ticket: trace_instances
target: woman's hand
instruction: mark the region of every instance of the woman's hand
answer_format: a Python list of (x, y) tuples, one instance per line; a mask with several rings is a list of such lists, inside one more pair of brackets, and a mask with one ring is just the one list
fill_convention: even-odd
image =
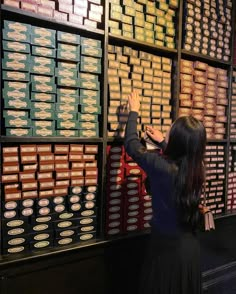
[(135, 91), (133, 91), (128, 97), (129, 110), (132, 111), (138, 112), (139, 114), (140, 104), (140, 99), (139, 94)]
[(146, 128), (146, 132), (151, 138), (152, 139), (157, 142), (160, 143), (164, 140), (164, 137), (162, 133), (158, 130), (153, 128), (154, 127), (148, 126)]

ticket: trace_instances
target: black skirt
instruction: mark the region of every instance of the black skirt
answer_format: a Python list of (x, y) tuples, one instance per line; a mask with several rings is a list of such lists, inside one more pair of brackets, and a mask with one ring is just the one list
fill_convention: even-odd
[(195, 235), (190, 232), (185, 232), (177, 237), (168, 237), (152, 232), (142, 271), (141, 272), (139, 294), (201, 294), (201, 276), (200, 253), (200, 248), (199, 243)]

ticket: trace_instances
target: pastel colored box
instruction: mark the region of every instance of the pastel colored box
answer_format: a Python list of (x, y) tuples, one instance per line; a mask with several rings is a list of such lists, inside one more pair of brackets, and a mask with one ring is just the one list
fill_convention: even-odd
[(101, 74), (101, 64), (84, 63), (82, 63), (81, 61), (80, 66), (80, 70), (83, 72), (88, 72)]
[(20, 98), (29, 97), (28, 92), (29, 94), (29, 84), (27, 82), (9, 81), (4, 81), (4, 87), (3, 92), (5, 95), (7, 91), (14, 91), (27, 93), (27, 96), (21, 95), (20, 95), (21, 93), (18, 94), (21, 96), (12, 96), (15, 98)]
[(26, 33), (22, 32), (15, 31), (11, 31), (6, 29), (3, 29), (2, 32), (2, 36), (4, 40), (9, 40), (21, 42), (30, 43), (30, 35)]
[(79, 61), (80, 59), (80, 53), (78, 49), (76, 52), (69, 52), (65, 50), (57, 50), (57, 59), (59, 59), (71, 61)]
[(29, 81), (29, 73), (25, 72), (9, 71), (3, 71), (2, 79), (3, 78), (4, 80), (8, 80), (25, 81)]
[(31, 107), (31, 101), (29, 99), (25, 98), (26, 99), (22, 99), (16, 100), (18, 99), (5, 98), (4, 101), (4, 106), (5, 108), (18, 109), (30, 109)]
[(74, 87), (78, 88), (80, 85), (80, 80), (79, 82), (78, 78), (77, 78), (61, 77), (61, 76), (57, 78), (57, 83), (59, 86)]
[(40, 46), (44, 47), (55, 48), (55, 38), (51, 39), (47, 37), (36, 35), (31, 35), (30, 41), (32, 45)]
[(58, 31), (57, 34), (57, 40), (65, 43), (74, 44), (80, 44), (80, 36), (78, 34), (74, 34)]
[(26, 71), (26, 72), (30, 70), (30, 63), (28, 62), (16, 60), (9, 60), (3, 59), (2, 62), (2, 68), (5, 69), (11, 70)]
[(81, 54), (83, 55), (97, 57), (102, 57), (102, 50), (103, 49), (94, 47), (88, 46), (81, 46)]
[(32, 55), (47, 57), (51, 58), (55, 58), (56, 56), (56, 52), (54, 48), (43, 47), (37, 46), (32, 46)]
[(80, 98), (78, 96), (74, 95), (64, 95), (58, 94), (57, 97), (57, 102), (60, 103), (78, 104), (79, 104), (80, 100)]
[(55, 94), (49, 93), (44, 93), (31, 92), (31, 101), (49, 102), (55, 102)]
[(56, 76), (61, 77), (66, 77), (74, 79), (78, 78), (78, 73), (77, 69), (73, 69), (61, 68), (59, 67), (55, 69), (55, 72)]
[(54, 67), (56, 66), (52, 65), (54, 66), (44, 65), (37, 65), (32, 63), (30, 66), (30, 72), (36, 74), (42, 74), (52, 76), (54, 75)]
[(19, 52), (26, 53), (30, 53), (30, 45), (26, 43), (23, 43), (11, 41), (5, 41), (3, 40), (2, 42), (3, 46), (3, 50)]
[(83, 79), (81, 79), (80, 82), (80, 88), (91, 89), (95, 90), (99, 90), (100, 88), (100, 82), (98, 81), (90, 81)]
[(99, 40), (89, 38), (83, 37), (81, 37), (81, 46), (86, 46), (90, 47), (101, 48), (101, 41)]
[(27, 34), (30, 34), (31, 32), (31, 25), (19, 22), (4, 20), (4, 27), (6, 30), (13, 31), (23, 32)]

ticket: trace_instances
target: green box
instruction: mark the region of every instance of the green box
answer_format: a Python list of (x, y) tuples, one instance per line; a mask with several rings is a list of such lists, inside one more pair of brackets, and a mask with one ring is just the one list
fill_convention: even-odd
[(56, 31), (52, 29), (49, 29), (41, 27), (36, 26), (32, 26), (31, 29), (31, 34), (33, 35), (42, 37), (51, 39), (55, 39), (56, 33)]
[(29, 116), (29, 115), (28, 111), (8, 110), (3, 110), (3, 117), (6, 118), (14, 118), (12, 119), (17, 118), (28, 118)]
[(6, 100), (4, 99), (9, 99), (9, 98), (18, 100), (21, 99), (29, 99), (29, 91), (21, 91), (15, 90), (3, 89), (2, 94), (3, 99)]
[(30, 69), (30, 63), (24, 62), (23, 61), (9, 60), (3, 59), (2, 62), (2, 68), (4, 69), (11, 70), (24, 71), (28, 72)]
[(30, 114), (30, 115), (32, 119), (45, 120), (54, 120), (55, 112), (56, 111), (49, 111), (51, 110), (44, 111), (46, 110), (41, 110), (31, 109)]
[(61, 88), (57, 88), (57, 94), (60, 95), (72, 95), (79, 96), (79, 92), (78, 89)]
[(32, 122), (33, 128), (37, 130), (38, 129), (50, 129), (55, 130), (55, 121), (49, 120), (32, 120)]
[(2, 74), (3, 74), (2, 76), (3, 80), (7, 80), (24, 81), (29, 81), (29, 73), (27, 72), (8, 71), (3, 71)]
[(47, 66), (43, 65), (39, 65), (31, 64), (30, 68), (30, 72), (36, 74), (40, 74), (40, 73), (44, 75), (54, 76), (55, 71), (54, 68), (54, 67)]
[(57, 118), (55, 119), (60, 120), (62, 121), (63, 119), (64, 121), (67, 120), (77, 120), (77, 114), (79, 113), (75, 112), (71, 112), (57, 111)]
[(56, 136), (56, 131), (55, 129), (47, 128), (33, 128), (32, 131), (33, 136), (38, 136), (45, 137)]
[(74, 34), (58, 31), (57, 32), (57, 41), (59, 41), (71, 44), (80, 44), (80, 35)]
[(67, 44), (58, 42), (57, 45), (57, 51), (66, 51), (70, 53), (72, 52), (75, 53), (80, 53), (80, 46), (73, 44)]
[(79, 126), (79, 122), (76, 120), (57, 120), (57, 129), (73, 129), (78, 130)]
[(57, 102), (60, 103), (66, 103), (79, 104), (80, 100), (80, 98), (78, 96), (74, 95), (63, 95), (59, 94), (57, 97)]
[(76, 68), (76, 70), (72, 69), (60, 68), (56, 68), (55, 71), (55, 75), (59, 77), (65, 77), (74, 79), (78, 78), (78, 72)]
[(12, 81), (4, 81), (4, 90), (11, 91), (17, 91), (28, 92), (29, 90), (29, 83), (24, 82)]
[(81, 37), (81, 45), (84, 46), (99, 48), (101, 48), (101, 41), (99, 40), (89, 38), (83, 37)]
[(85, 138), (98, 137), (99, 135), (99, 134), (98, 130), (79, 130), (79, 137), (87, 137)]
[(33, 45), (40, 46), (44, 47), (55, 48), (55, 39), (51, 39), (43, 37), (42, 37), (35, 35), (31, 35), (31, 39), (30, 37), (31, 43)]
[(2, 32), (3, 32), (2, 35), (2, 39), (7, 40), (9, 40), (21, 42), (30, 43), (30, 35), (23, 33), (13, 31), (9, 31), (5, 29), (3, 29)]
[(101, 106), (95, 105), (87, 105), (83, 104), (85, 105), (81, 105), (81, 113), (85, 113), (96, 114), (101, 114)]
[(79, 61), (80, 59), (80, 54), (79, 50), (75, 52), (69, 52), (65, 50), (57, 50), (57, 59), (59, 59), (71, 61)]
[(6, 136), (16, 136), (20, 137), (25, 136), (29, 137), (27, 136), (32, 136), (32, 129), (14, 128), (6, 128)]
[(64, 77), (58, 77), (57, 80), (57, 85), (62, 86), (69, 87), (73, 87), (78, 88), (80, 85), (79, 79), (78, 78), (72, 79), (74, 78)]
[(31, 63), (34, 65), (38, 66), (43, 65), (51, 67), (54, 67), (55, 69), (55, 61), (54, 59), (40, 56), (31, 56)]
[(56, 85), (54, 84), (49, 84), (34, 82), (32, 82), (32, 91), (38, 92), (51, 93), (56, 93)]
[(56, 57), (56, 49), (52, 48), (36, 46), (32, 46), (32, 55), (41, 56), (43, 57), (54, 58)]
[(75, 70), (78, 71), (78, 62), (75, 62), (71, 63), (73, 62), (68, 62), (58, 61), (58, 68), (61, 69)]
[(56, 31), (55, 30), (47, 29), (45, 28), (32, 26), (31, 43), (31, 44), (40, 46), (45, 47), (55, 48), (55, 35)]
[(96, 65), (101, 65), (101, 60), (100, 58), (96, 58), (88, 56), (81, 56), (81, 63), (86, 63)]
[(85, 89), (80, 89), (80, 96), (86, 97), (89, 98), (93, 98), (100, 99), (100, 91), (89, 90)]
[(31, 32), (31, 25), (19, 22), (12, 21), (6, 20), (4, 20), (4, 29), (11, 31), (25, 32), (23, 33), (28, 34), (32, 33)]
[(77, 130), (57, 130), (56, 132), (57, 136), (70, 137), (78, 137), (79, 135), (79, 131)]
[(50, 76), (36, 75), (31, 75), (31, 82), (35, 83), (39, 83), (43, 84), (52, 85), (55, 83), (55, 78)]
[(81, 80), (93, 81), (98, 82), (98, 76), (93, 74), (87, 73), (79, 73), (78, 78), (79, 76), (80, 81)]
[(98, 122), (87, 122), (81, 121), (79, 124), (79, 129), (90, 130), (88, 129), (94, 130), (98, 130)]
[(99, 90), (100, 88), (100, 82), (98, 81), (92, 81), (81, 79), (80, 82), (80, 88), (91, 89), (95, 90)]
[(84, 121), (97, 122), (98, 120), (98, 115), (94, 114), (88, 114), (78, 113), (78, 120), (80, 121)]
[(16, 61), (28, 63), (30, 62), (30, 54), (21, 53), (17, 52), (4, 51), (4, 60), (9, 61), (14, 61), (12, 60)]
[(3, 40), (2, 42), (3, 46), (3, 50), (16, 52), (29, 53), (30, 53), (30, 44), (17, 42), (11, 41), (7, 41)]
[(170, 36), (175, 36), (175, 29), (173, 28), (167, 27), (166, 30), (166, 34)]
[(47, 111), (49, 110), (54, 111), (55, 109), (54, 103), (42, 102), (32, 102), (31, 105), (32, 109), (39, 110), (39, 109), (42, 110)]
[(31, 128), (31, 119), (27, 118), (13, 118), (7, 117), (9, 118), (5, 118), (5, 127), (18, 128)]
[(102, 57), (102, 49), (100, 48), (85, 46), (81, 46), (81, 54), (84, 55), (96, 57)]
[(73, 113), (78, 112), (78, 104), (74, 104), (62, 103), (56, 103), (56, 112), (61, 111)]
[(40, 92), (39, 93), (35, 92), (31, 92), (31, 101), (35, 101), (48, 102), (55, 102), (55, 94), (50, 93), (46, 93)]
[(87, 105), (85, 104), (90, 105), (99, 105), (100, 103), (100, 99), (98, 98), (94, 98), (85, 96), (81, 96), (80, 99), (80, 104), (83, 105)]
[(95, 64), (85, 63), (81, 63), (80, 66), (80, 70), (84, 72), (88, 72), (101, 74), (101, 64)]
[(4, 101), (4, 108), (17, 109), (30, 109), (31, 107), (31, 102), (30, 100), (26, 98), (22, 99), (15, 99), (9, 98), (5, 98)]

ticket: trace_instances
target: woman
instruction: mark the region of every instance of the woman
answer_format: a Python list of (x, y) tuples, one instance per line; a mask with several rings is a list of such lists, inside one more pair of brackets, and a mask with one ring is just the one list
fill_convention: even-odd
[(152, 197), (153, 216), (151, 224), (152, 228), (149, 247), (141, 277), (140, 293), (151, 294), (201, 294), (200, 250), (198, 241), (195, 234), (199, 219), (199, 207), (201, 190), (204, 180), (204, 171), (203, 160), (206, 142), (206, 133), (203, 124), (191, 116), (178, 118), (171, 127), (166, 144), (161, 132), (150, 127), (147, 128), (147, 133), (151, 139), (159, 143), (163, 150), (162, 156), (156, 153), (148, 153), (143, 147), (138, 138), (137, 131), (137, 119), (140, 106), (140, 100), (138, 94), (133, 92), (128, 98), (130, 112), (126, 127), (125, 144), (126, 151), (140, 166), (147, 174), (149, 178)]

